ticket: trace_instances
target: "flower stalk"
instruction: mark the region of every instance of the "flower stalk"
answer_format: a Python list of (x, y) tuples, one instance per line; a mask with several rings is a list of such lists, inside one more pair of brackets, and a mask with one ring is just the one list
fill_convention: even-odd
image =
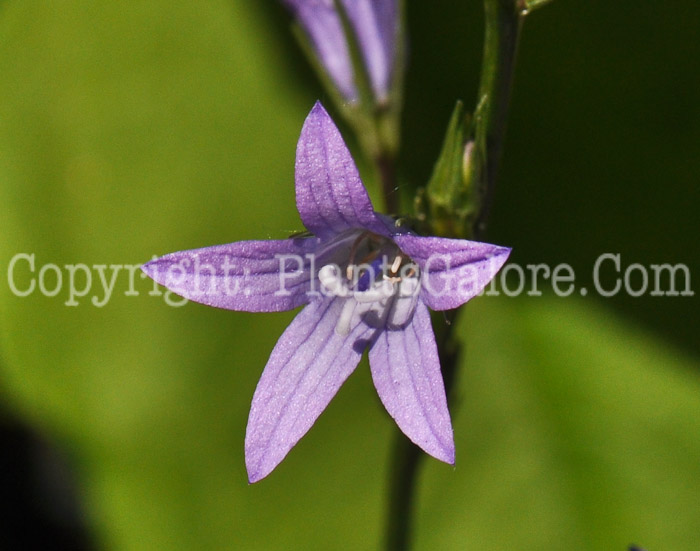
[[(472, 123), (473, 145), (465, 150), (470, 157), (469, 173), (473, 175), (476, 209), (472, 227), (460, 226), (469, 234), (460, 237), (482, 239), (485, 231), (502, 153), (519, 39), (523, 20), (529, 9), (523, 9), (522, 0), (485, 0), (485, 31), (482, 70), (475, 114)], [(411, 548), (412, 521), (414, 512), (414, 499), (421, 456), (418, 449), (405, 439), (402, 435), (398, 435), (394, 450), (393, 476), (390, 481), (388, 514), (385, 544), (389, 551), (404, 551)], [(448, 311), (444, 319), (435, 316), (436, 339), (448, 401), (454, 384), (462, 344), (453, 332), (460, 309)]]
[(490, 210), (504, 143), (511, 92), (513, 84), (518, 45), (523, 21), (527, 11), (522, 9), (522, 0), (485, 0), (485, 32), (482, 71), (479, 92), (478, 103), (484, 106), (476, 122), (476, 143), (482, 154), (477, 156), (483, 164), (479, 177), (480, 209), (473, 228), (473, 236), (481, 236), (485, 231), (487, 218)]

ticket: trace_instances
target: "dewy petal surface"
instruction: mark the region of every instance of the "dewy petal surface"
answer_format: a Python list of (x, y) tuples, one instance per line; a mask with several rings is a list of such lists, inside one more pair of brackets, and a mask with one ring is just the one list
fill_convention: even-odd
[(321, 64), (326, 70), (343, 97), (349, 102), (357, 101), (358, 94), (354, 81), (354, 74), (350, 54), (341, 19), (335, 8), (334, 0), (283, 0), (284, 4), (292, 11), (295, 17), (306, 33)]
[(370, 364), (373, 381), (382, 402), (401, 430), (416, 444), (429, 454), (447, 463), (454, 464), (455, 452), (452, 429), (436, 344), (429, 314), (425, 305), (419, 301), (411, 321), (404, 330), (385, 330), (377, 334), (369, 353)]
[(321, 104), (317, 102), (305, 121), (297, 147), (295, 174), (297, 207), (302, 221), (308, 230), (320, 237), (329, 237), (350, 229), (365, 228), (382, 235), (388, 235), (386, 228), (374, 211), (372, 204), (362, 182), (352, 157), (336, 126)]
[(378, 100), (384, 100), (388, 95), (395, 63), (394, 59), (396, 50), (395, 43), (398, 32), (398, 11), (397, 0), (341, 0), (356, 37), (370, 80), (373, 91)]
[(172, 253), (147, 263), (142, 268), (147, 275), (177, 294), (193, 301), (224, 309), (253, 312), (269, 312), (290, 310), (308, 302), (307, 292), (310, 288), (310, 272), (305, 255), (314, 251), (318, 243), (317, 238), (259, 241), (245, 241)]
[(245, 454), (249, 480), (253, 483), (265, 477), (279, 464), (289, 451), (309, 429), (359, 362), (368, 337), (372, 329), (361, 323), (355, 324), (346, 336), (341, 336), (335, 329), (345, 301), (337, 298), (327, 298), (309, 304), (297, 316), (279, 339), (264, 370), (254, 395), (246, 433)]
[(439, 311), (458, 307), (480, 293), (493, 278), (506, 261), (511, 251), (509, 248), (473, 241), (435, 237), (422, 237), (411, 235), (397, 235), (393, 238), (403, 252), (410, 256), (421, 268), (421, 297), (431, 309)]

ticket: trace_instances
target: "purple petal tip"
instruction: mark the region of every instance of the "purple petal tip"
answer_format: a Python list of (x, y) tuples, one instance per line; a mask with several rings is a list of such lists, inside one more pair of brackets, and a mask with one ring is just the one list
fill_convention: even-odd
[(316, 100), (312, 109), (309, 114), (313, 114), (319, 112), (323, 113), (327, 115), (328, 117), (327, 112), (322, 103), (320, 100)]
[(156, 261), (149, 261), (141, 266), (140, 269), (149, 277), (153, 279), (153, 274), (154, 270), (153, 267), (153, 263)]
[(450, 434), (449, 440), (444, 441), (440, 444), (423, 447), (424, 451), (436, 459), (447, 464), (454, 466), (455, 464), (455, 448), (453, 439)]
[(323, 105), (320, 100), (317, 100), (307, 116), (305, 123), (316, 121), (318, 121), (317, 125), (318, 124), (326, 124), (330, 123), (335, 129), (335, 124), (326, 109)]
[(249, 484), (254, 484), (259, 481), (263, 479), (266, 475), (267, 474), (263, 475), (257, 472), (251, 473), (249, 471), (248, 476), (248, 480)]
[(455, 456), (455, 450), (454, 446), (444, 451), (445, 451), (445, 453), (444, 457), (437, 458), (444, 462), (453, 466), (454, 466), (456, 461)]

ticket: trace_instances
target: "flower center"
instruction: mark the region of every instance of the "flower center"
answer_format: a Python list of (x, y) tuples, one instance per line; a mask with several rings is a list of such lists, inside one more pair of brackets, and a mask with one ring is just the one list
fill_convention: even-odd
[(416, 298), (421, 285), (418, 267), (399, 248), (392, 240), (369, 231), (363, 231), (349, 236), (340, 236), (337, 240), (339, 246), (337, 250), (338, 262), (325, 264), (319, 271), (318, 278), (326, 294), (346, 299), (335, 330), (340, 334), (347, 335), (358, 320), (380, 327), (404, 325), (411, 317), (415, 308)]

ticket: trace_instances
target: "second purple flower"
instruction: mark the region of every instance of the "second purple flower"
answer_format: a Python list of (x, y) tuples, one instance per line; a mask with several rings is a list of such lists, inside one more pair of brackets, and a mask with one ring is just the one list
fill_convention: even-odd
[[(375, 101), (380, 104), (386, 101), (390, 93), (395, 73), (400, 64), (397, 59), (400, 28), (398, 0), (338, 0), (336, 4), (335, 0), (281, 0), (291, 11), (307, 36), (318, 61), (328, 74), (346, 102), (353, 103), (359, 100), (357, 81), (360, 76), (356, 74), (351, 57), (350, 44), (352, 40), (357, 44)], [(343, 10), (353, 36), (347, 37), (338, 7)]]

